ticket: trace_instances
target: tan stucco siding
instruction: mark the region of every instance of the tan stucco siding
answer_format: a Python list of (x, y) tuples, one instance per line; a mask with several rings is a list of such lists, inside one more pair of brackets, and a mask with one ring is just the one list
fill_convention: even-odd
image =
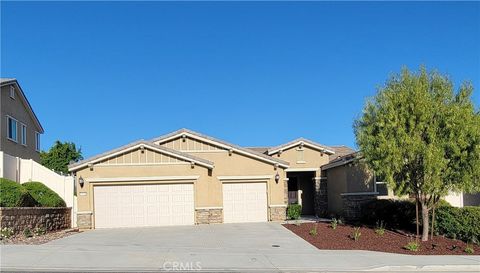
[(327, 177), (328, 205), (328, 212), (335, 214), (341, 214), (342, 212), (343, 205), (342, 201), (341, 194), (346, 192), (347, 188), (346, 183), (346, 173), (344, 167), (338, 167), (327, 170), (326, 175), (327, 173)]
[(351, 166), (347, 165), (339, 167), (337, 168), (345, 170), (346, 176), (346, 183), (347, 187), (346, 191), (349, 193), (368, 192), (374, 192), (374, 179), (373, 174), (367, 167), (364, 163), (360, 162), (359, 163)]
[[(1, 105), (0, 109), (2, 122), (1, 123), (2, 128), (0, 129), (1, 134), (0, 138), (1, 146), (0, 144), (1, 150), (13, 156), (16, 156), (27, 159), (32, 159), (38, 162), (40, 161), (40, 157), (39, 152), (36, 151), (35, 146), (35, 132), (40, 131), (27, 109), (20, 96), (19, 90), (15, 87), (15, 99), (10, 98), (10, 85), (1, 86)], [(7, 139), (7, 115), (12, 117), (18, 121), (17, 128), (17, 135), (18, 141), (17, 143), (11, 140)], [(26, 146), (21, 144), (21, 125), (23, 122), (27, 127), (27, 142)]]
[(159, 145), (169, 148), (174, 149), (180, 151), (211, 151), (224, 150), (224, 149), (209, 143), (204, 142), (200, 140), (194, 139), (189, 137), (181, 138), (183, 137), (179, 137), (166, 142), (162, 143)]
[(328, 155), (319, 151), (306, 146), (300, 149), (301, 147), (297, 146), (281, 152), (272, 156), (281, 159), (290, 163), (290, 168), (318, 168), (323, 165), (328, 163), (329, 159)]
[(137, 150), (126, 152), (121, 154), (104, 160), (97, 165), (117, 165), (140, 164), (146, 164), (169, 163), (178, 163), (183, 162), (189, 164), (186, 160), (181, 159), (155, 151), (145, 148), (143, 151)]

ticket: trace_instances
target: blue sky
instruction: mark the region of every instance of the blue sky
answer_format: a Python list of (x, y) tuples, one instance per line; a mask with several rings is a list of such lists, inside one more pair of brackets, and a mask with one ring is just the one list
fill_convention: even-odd
[(142, 138), (148, 139), (185, 127), (244, 146), (277, 145), (301, 136), (329, 145), (355, 145), (352, 123), (360, 114), (366, 98), (375, 94), (376, 89), (403, 66), (416, 69), (422, 64), (448, 74), (456, 84), (469, 79), (476, 88), (473, 100), (480, 106), (480, 2), (457, 3), (409, 2), (394, 3), (376, 2), (358, 3), (294, 2), (144, 2), (140, 3), (118, 2), (94, 2), (82, 3), (60, 2), (7, 2), (1, 1), (1, 76), (18, 78), (46, 131), (42, 138), (42, 149), (48, 149), (55, 140), (72, 141), (81, 146), (86, 157)]

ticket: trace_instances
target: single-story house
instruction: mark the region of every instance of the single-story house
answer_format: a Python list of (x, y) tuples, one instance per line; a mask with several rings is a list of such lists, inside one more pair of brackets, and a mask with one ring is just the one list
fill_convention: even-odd
[(349, 177), (358, 175), (349, 171), (340, 171), (332, 165), (345, 155), (352, 154), (353, 150), (344, 146), (330, 147), (302, 138), (274, 147), (243, 147), (186, 129), (182, 129), (149, 141), (141, 140), (70, 165), (69, 170), (75, 175), (78, 208), (77, 223), (80, 228), (100, 228), (227, 223), (273, 221), (285, 220), (287, 204), (298, 203), (302, 205), (302, 214), (323, 216), (332, 213), (339, 213), (357, 198), (376, 195), (375, 181), (367, 177), (361, 177), (362, 184), (351, 181)]

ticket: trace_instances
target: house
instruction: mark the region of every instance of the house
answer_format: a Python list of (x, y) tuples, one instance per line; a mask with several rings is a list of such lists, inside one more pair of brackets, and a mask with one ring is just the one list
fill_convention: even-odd
[(12, 78), (0, 78), (1, 91), (0, 98), (0, 126), (1, 130), (0, 143), (0, 150), (12, 156), (27, 159), (32, 159), (38, 162), (40, 161), (40, 135), (44, 133), (44, 130), (34, 111), (17, 80)]
[[(289, 203), (302, 203), (302, 213), (322, 215), (328, 212), (327, 177), (320, 167), (329, 163), (335, 154), (341, 155), (353, 151), (346, 147), (330, 147), (302, 138), (274, 147), (261, 147), (245, 148), (219, 139), (186, 129), (182, 129), (149, 141), (140, 140), (107, 152), (70, 165), (69, 169), (76, 177), (77, 198), (78, 202), (77, 223), (80, 228), (99, 228), (178, 225), (274, 221), (280, 221), (286, 219), (286, 208)], [(370, 187), (360, 187), (358, 191), (371, 191)]]
[[(336, 158), (332, 158), (329, 163), (320, 167), (326, 176), (328, 192), (328, 213), (332, 215), (340, 215), (348, 219), (354, 219), (359, 217), (360, 209), (361, 204), (374, 198), (381, 199), (408, 199), (408, 196), (400, 197), (395, 195), (392, 190), (387, 187), (386, 183), (367, 167), (359, 152), (354, 152), (345, 154)], [(451, 193), (443, 198), (452, 205), (457, 207), (472, 206), (480, 206), (480, 193), (473, 194), (459, 193)]]

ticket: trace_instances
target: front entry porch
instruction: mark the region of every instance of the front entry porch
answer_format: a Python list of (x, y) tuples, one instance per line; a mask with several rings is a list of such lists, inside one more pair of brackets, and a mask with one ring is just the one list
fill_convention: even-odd
[(315, 213), (314, 199), (315, 193), (315, 180), (314, 182), (315, 175), (315, 171), (302, 171), (300, 172), (287, 172), (288, 184), (288, 204), (300, 204), (302, 207), (302, 215), (314, 215)]

